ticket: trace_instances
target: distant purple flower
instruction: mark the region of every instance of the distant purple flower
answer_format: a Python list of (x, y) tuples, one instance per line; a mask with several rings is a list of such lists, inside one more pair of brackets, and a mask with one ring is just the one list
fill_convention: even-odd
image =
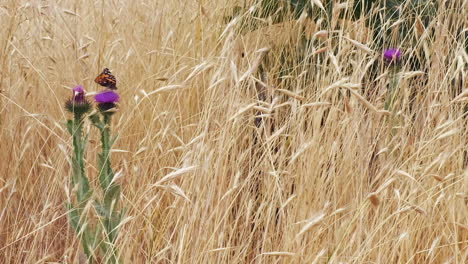
[(85, 93), (84, 89), (82, 85), (78, 85), (73, 88), (73, 94), (72, 98), (68, 100), (65, 104), (65, 109), (71, 113), (73, 113), (81, 115), (87, 112), (91, 109), (91, 105), (85, 98)]
[(112, 91), (104, 91), (100, 93), (98, 93), (95, 97), (95, 99), (97, 103), (115, 103), (119, 101), (120, 97), (116, 92)]
[(394, 48), (385, 50), (384, 54), (384, 58), (387, 63), (396, 63), (400, 61), (401, 57), (401, 51), (398, 49), (392, 49)]
[(98, 104), (98, 108), (101, 112), (105, 112), (111, 114), (112, 114), (112, 111), (108, 111), (113, 109), (116, 107), (116, 103), (119, 102), (120, 97), (116, 92), (108, 90), (99, 93), (95, 96), (95, 100)]

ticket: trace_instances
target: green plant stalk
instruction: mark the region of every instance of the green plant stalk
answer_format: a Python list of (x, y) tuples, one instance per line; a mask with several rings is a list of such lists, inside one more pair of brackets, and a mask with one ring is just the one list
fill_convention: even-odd
[(89, 198), (90, 190), (89, 180), (86, 176), (85, 168), (84, 153), (86, 145), (83, 139), (82, 125), (83, 123), (82, 116), (79, 114), (75, 114), (75, 118), (73, 122), (73, 144), (74, 148), (73, 167), (73, 172), (72, 183), (74, 187), (78, 183), (77, 195), (77, 199), (79, 203), (85, 201)]
[(73, 144), (74, 152), (72, 158), (72, 174), (71, 181), (72, 189), (76, 191), (76, 199), (77, 205), (75, 206), (71, 200), (67, 205), (67, 210), (71, 224), (80, 240), (84, 251), (90, 263), (92, 263), (93, 251), (93, 241), (90, 228), (83, 213), (86, 205), (92, 193), (90, 188), (89, 181), (86, 175), (84, 156), (87, 138), (83, 139), (83, 130), (82, 132), (83, 118), (82, 113), (75, 113), (74, 119), (67, 122), (68, 129), (73, 139)]
[(101, 216), (103, 217), (102, 221), (106, 235), (106, 241), (101, 243), (101, 249), (106, 252), (110, 251), (109, 263), (118, 263), (117, 250), (115, 246), (115, 242), (118, 234), (118, 226), (121, 220), (121, 215), (117, 210), (121, 186), (113, 181), (115, 175), (112, 169), (110, 159), (110, 152), (113, 142), (110, 135), (111, 113), (102, 113), (103, 117), (103, 122), (95, 120), (93, 122), (99, 129), (101, 133), (101, 137), (102, 151), (99, 155), (99, 181), (104, 194), (104, 199), (102, 204), (98, 204), (97, 206)]
[(391, 65), (391, 78), (388, 91), (387, 94), (386, 103), (385, 101), (384, 109), (393, 113), (390, 118), (389, 121), (389, 134), (392, 138), (397, 134), (398, 130), (399, 118), (394, 114), (398, 111), (396, 111), (395, 103), (399, 94), (399, 85), (398, 72), (401, 68), (397, 65)]
[(399, 83), (397, 77), (397, 70), (398, 70), (396, 66), (391, 66), (391, 80), (390, 82), (386, 100), (384, 107), (385, 110), (393, 112), (395, 100), (398, 93), (398, 91)]

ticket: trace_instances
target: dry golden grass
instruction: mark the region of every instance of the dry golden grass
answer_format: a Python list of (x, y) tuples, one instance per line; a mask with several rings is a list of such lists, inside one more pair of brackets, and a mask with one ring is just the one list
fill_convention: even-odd
[[(227, 1), (24, 1), (8, 1), (0, 7), (0, 263), (79, 263), (80, 245), (68, 224), (64, 202), (67, 198), (70, 170), (66, 154), (70, 152), (71, 139), (65, 130), (66, 113), (62, 105), (75, 84), (84, 84), (88, 93), (100, 89), (92, 80), (105, 67), (109, 67), (117, 77), (122, 100), (113, 127), (119, 135), (112, 158), (115, 170), (122, 173), (123, 201), (129, 211), (118, 240), (122, 261), (126, 263), (468, 263), (468, 183), (467, 160), (466, 72), (468, 59), (463, 38), (456, 38), (456, 30), (467, 27), (467, 0), (450, 1), (426, 29), (417, 24), (413, 33), (422, 37), (415, 47), (404, 49), (404, 56), (419, 56), (427, 61), (427, 70), (410, 69), (408, 63), (403, 66), (396, 114), (382, 111), (390, 72), (381, 62), (381, 50), (371, 50), (372, 36), (362, 24), (343, 25), (334, 17), (334, 33), (318, 26), (309, 37), (324, 38), (321, 45), (309, 51), (311, 64), (296, 63), (291, 75), (278, 79), (281, 62), (274, 46), (268, 51), (250, 36), (245, 57), (239, 59), (236, 24), (222, 24), (222, 17)], [(96, 156), (99, 146), (94, 128), (87, 124), (93, 135), (87, 154), (90, 178), (96, 182)], [(265, 76), (260, 77), (257, 69), (265, 56), (270, 61)], [(376, 80), (369, 80), (369, 65), (378, 64)], [(403, 40), (396, 35), (387, 38), (388, 46), (397, 46)], [(264, 119), (258, 129), (254, 121), (259, 113)], [(257, 101), (257, 92), (261, 93), (266, 101)], [(431, 30), (435, 33), (429, 37), (424, 30)], [(286, 32), (278, 32), (282, 42)]]

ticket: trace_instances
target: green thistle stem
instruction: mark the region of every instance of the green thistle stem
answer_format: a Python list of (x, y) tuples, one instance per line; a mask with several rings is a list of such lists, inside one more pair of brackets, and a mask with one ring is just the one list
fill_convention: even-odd
[(108, 115), (104, 115), (104, 120), (103, 125), (100, 130), (101, 134), (102, 151), (99, 158), (100, 158), (99, 165), (100, 163), (100, 170), (99, 177), (101, 185), (101, 188), (105, 191), (108, 189), (113, 177), (110, 161), (110, 151), (111, 147), (110, 140), (110, 127), (111, 117)]
[(67, 124), (69, 133), (72, 135), (74, 152), (72, 159), (72, 171), (71, 183), (72, 189), (76, 190), (76, 205), (74, 205), (72, 200), (67, 206), (70, 222), (81, 241), (84, 251), (90, 263), (92, 263), (93, 249), (91, 231), (85, 217), (83, 217), (84, 209), (91, 195), (89, 181), (86, 175), (84, 155), (86, 146), (86, 139), (83, 139), (83, 113), (77, 113), (75, 112), (73, 120), (69, 120)]
[(117, 255), (117, 250), (115, 246), (115, 242), (118, 234), (118, 226), (121, 221), (121, 215), (117, 209), (121, 186), (113, 181), (115, 175), (112, 169), (110, 159), (110, 151), (113, 143), (110, 132), (111, 118), (112, 114), (110, 113), (102, 112), (103, 120), (101, 120), (97, 115), (92, 117), (93, 124), (100, 130), (101, 136), (102, 151), (99, 155), (99, 181), (104, 194), (104, 200), (102, 204), (96, 204), (96, 206), (101, 215), (106, 237), (106, 241), (102, 241), (100, 244), (102, 250), (106, 253), (111, 253), (108, 259), (108, 263), (119, 263)]
[(390, 82), (384, 109), (389, 111), (393, 111), (395, 100), (398, 93), (399, 82), (397, 76), (397, 72), (398, 70), (396, 66), (391, 66), (391, 80)]
[(89, 182), (88, 178), (86, 177), (85, 168), (84, 154), (85, 150), (85, 143), (83, 139), (82, 125), (83, 123), (82, 117), (80, 114), (76, 114), (73, 123), (73, 135), (74, 157), (73, 167), (74, 171), (74, 177), (72, 177), (72, 185), (74, 186), (78, 183), (77, 198), (79, 203), (86, 201), (89, 196), (90, 189)]

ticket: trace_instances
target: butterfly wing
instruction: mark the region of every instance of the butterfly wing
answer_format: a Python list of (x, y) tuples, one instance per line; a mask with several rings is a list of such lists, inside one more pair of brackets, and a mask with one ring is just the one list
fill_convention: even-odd
[(106, 87), (113, 90), (117, 89), (116, 84), (116, 80), (115, 76), (111, 74), (110, 70), (107, 68), (105, 68), (102, 73), (97, 76), (95, 80), (95, 82), (104, 87)]

